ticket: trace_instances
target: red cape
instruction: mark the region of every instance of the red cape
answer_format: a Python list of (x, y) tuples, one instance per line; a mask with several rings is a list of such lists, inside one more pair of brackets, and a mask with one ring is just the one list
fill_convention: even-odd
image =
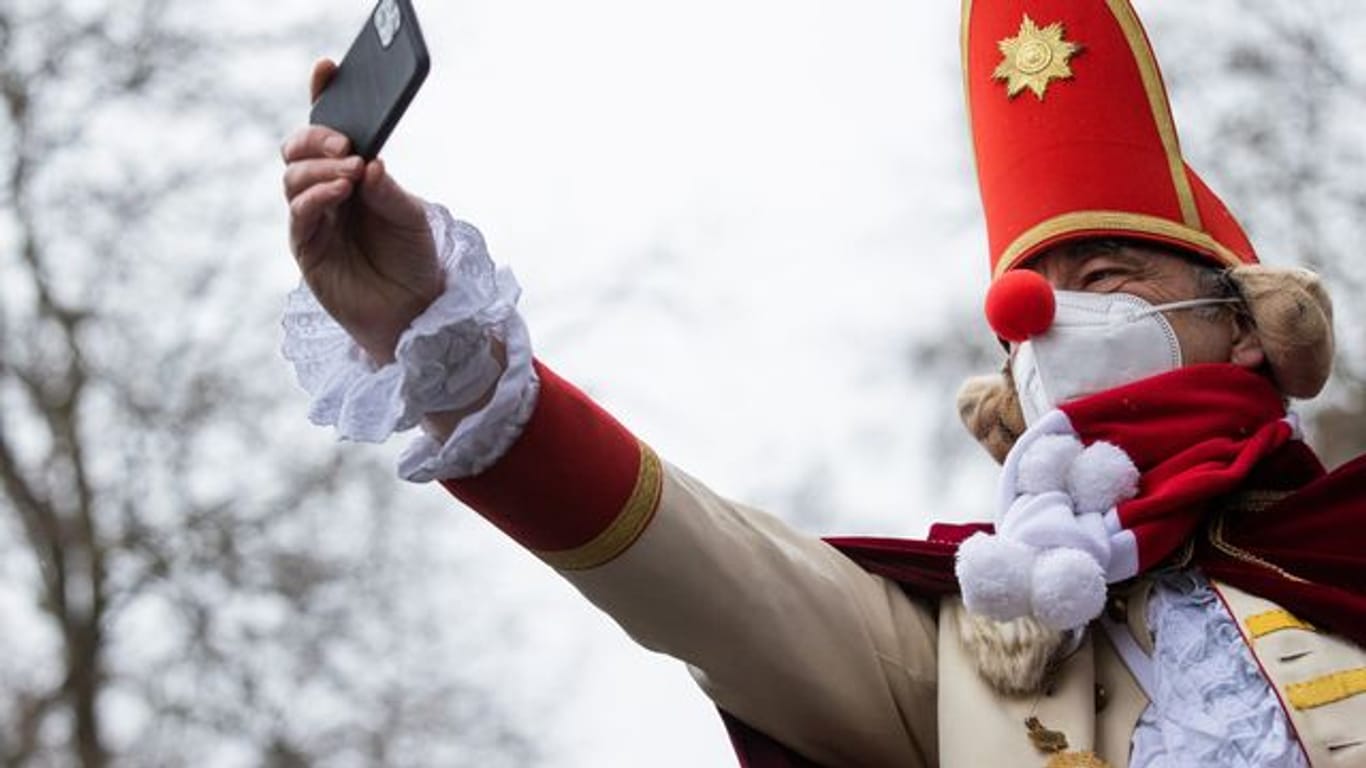
[[(1326, 475), (1310, 450), (1301, 443), (1294, 443), (1266, 462), (1257, 476), (1278, 478), (1267, 490), (1299, 490), (1265, 509), (1224, 517), (1217, 546), (1210, 535), (1200, 535), (1193, 561), (1208, 576), (1291, 609), (1300, 618), (1366, 647), (1366, 487), (1366, 455)], [(958, 543), (977, 531), (990, 530), (990, 525), (939, 525), (932, 526), (928, 540), (861, 538), (834, 538), (826, 540), (867, 571), (895, 580), (913, 596), (933, 598), (958, 593), (953, 566)], [(728, 714), (721, 712), (742, 768), (811, 768), (818, 766)]]

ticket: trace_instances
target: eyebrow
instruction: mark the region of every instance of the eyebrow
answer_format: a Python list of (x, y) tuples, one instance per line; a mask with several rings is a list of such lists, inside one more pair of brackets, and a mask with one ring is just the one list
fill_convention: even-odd
[(1067, 247), (1065, 252), (1074, 256), (1092, 255), (1099, 253), (1117, 253), (1123, 249), (1123, 244), (1116, 240), (1106, 239), (1089, 239), (1076, 242)]
[(1072, 253), (1073, 263), (1076, 268), (1080, 268), (1092, 259), (1101, 258), (1107, 258), (1115, 260), (1123, 266), (1137, 269), (1146, 266), (1149, 261), (1141, 256), (1121, 247), (1112, 249), (1108, 248), (1078, 249)]

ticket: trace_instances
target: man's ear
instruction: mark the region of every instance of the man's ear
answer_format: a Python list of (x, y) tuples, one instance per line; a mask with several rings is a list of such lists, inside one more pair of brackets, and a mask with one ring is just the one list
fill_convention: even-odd
[(1233, 364), (1250, 370), (1256, 370), (1262, 368), (1267, 362), (1266, 354), (1262, 344), (1261, 338), (1255, 326), (1250, 320), (1243, 317), (1234, 317), (1235, 326), (1232, 341), (1230, 360)]

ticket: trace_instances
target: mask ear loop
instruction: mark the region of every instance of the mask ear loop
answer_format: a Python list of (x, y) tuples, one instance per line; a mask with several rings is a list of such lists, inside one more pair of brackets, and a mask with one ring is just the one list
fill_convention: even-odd
[(1135, 319), (1169, 311), (1176, 311), (1218, 305), (1243, 304), (1243, 299), (1236, 297), (1229, 297), (1225, 298), (1208, 298), (1185, 300), (1148, 307), (1133, 314)]

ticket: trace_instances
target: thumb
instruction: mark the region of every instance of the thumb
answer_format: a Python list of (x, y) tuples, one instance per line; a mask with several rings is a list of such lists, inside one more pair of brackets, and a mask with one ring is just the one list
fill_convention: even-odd
[(425, 218), (419, 201), (400, 186), (388, 173), (382, 160), (376, 159), (367, 164), (360, 186), (360, 194), (364, 205), (381, 218), (400, 226), (425, 226)]

